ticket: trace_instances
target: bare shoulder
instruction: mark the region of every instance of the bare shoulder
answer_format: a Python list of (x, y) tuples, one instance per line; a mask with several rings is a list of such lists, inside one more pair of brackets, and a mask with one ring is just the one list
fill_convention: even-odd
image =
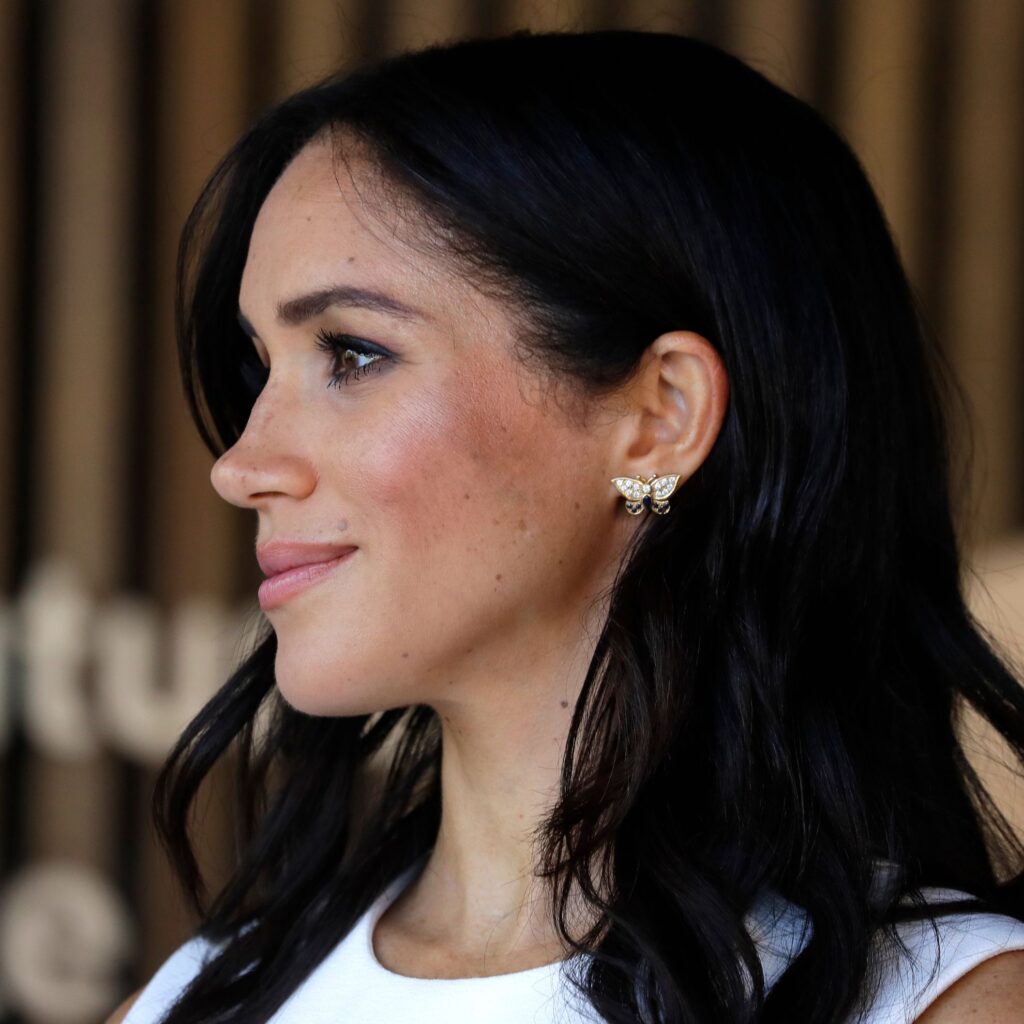
[(114, 1010), (112, 1014), (104, 1024), (121, 1024), (131, 1007), (138, 998), (144, 989), (140, 988), (129, 996)]
[(916, 1019), (916, 1024), (957, 1024), (969, 1018), (980, 1024), (1021, 1024), (1024, 1018), (1024, 950), (1014, 950), (998, 954), (983, 961), (952, 984)]

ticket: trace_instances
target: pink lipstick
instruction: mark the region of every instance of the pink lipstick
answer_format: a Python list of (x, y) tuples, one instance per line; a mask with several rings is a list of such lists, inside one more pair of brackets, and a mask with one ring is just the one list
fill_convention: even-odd
[(278, 607), (291, 598), (322, 580), (326, 580), (344, 562), (358, 549), (350, 548), (339, 554), (321, 561), (310, 561), (273, 573), (259, 585), (259, 606), (265, 611)]

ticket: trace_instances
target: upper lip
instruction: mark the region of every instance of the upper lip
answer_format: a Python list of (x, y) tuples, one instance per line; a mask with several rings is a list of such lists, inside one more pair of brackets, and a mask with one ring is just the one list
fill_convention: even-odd
[(322, 544), (277, 541), (256, 547), (256, 556), (261, 569), (267, 577), (304, 565), (331, 560), (347, 552), (355, 549), (357, 545)]

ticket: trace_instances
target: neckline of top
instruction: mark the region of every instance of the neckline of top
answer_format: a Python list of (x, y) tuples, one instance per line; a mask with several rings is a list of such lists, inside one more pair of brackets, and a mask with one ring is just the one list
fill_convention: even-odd
[[(433, 985), (472, 986), (482, 984), (511, 984), (555, 974), (570, 960), (578, 959), (581, 954), (523, 970), (490, 975), (453, 978), (427, 978), (400, 974), (387, 968), (378, 960), (373, 945), (373, 936), (379, 919), (424, 865), (429, 855), (428, 849), (386, 886), (366, 911), (358, 925), (359, 933), (355, 938), (368, 970), (395, 984), (413, 985), (428, 982)], [(809, 924), (804, 908), (788, 900), (774, 889), (767, 886), (744, 918), (754, 942), (771, 954), (785, 953), (790, 955), (806, 941)], [(899, 864), (888, 859), (875, 857), (875, 893), (876, 897), (899, 879)], [(781, 926), (781, 934), (773, 936), (773, 932)]]
[(369, 969), (388, 980), (392, 984), (422, 984), (458, 986), (470, 986), (488, 983), (490, 987), (496, 984), (518, 984), (525, 980), (540, 978), (557, 973), (568, 960), (562, 959), (523, 970), (483, 976), (471, 976), (455, 978), (428, 978), (400, 974), (385, 967), (378, 959), (372, 944), (377, 922), (426, 861), (429, 850), (386, 886), (362, 917), (359, 927), (360, 933), (357, 939)]

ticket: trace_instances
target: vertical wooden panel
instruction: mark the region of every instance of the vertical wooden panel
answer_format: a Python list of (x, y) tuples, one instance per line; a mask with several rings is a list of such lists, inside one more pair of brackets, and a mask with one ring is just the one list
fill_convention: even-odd
[(834, 119), (835, 115), (837, 83), (841, 80), (844, 70), (841, 65), (845, 52), (841, 44), (841, 31), (842, 15), (849, 5), (836, 0), (811, 0), (808, 27), (811, 39), (810, 85), (808, 98), (818, 110), (828, 117)]
[(698, 24), (697, 7), (695, 0), (680, 0), (674, 3), (666, 3), (661, 0), (625, 0), (613, 7), (613, 16), (617, 24), (621, 27), (646, 31), (657, 31), (676, 32), (689, 34), (695, 32)]
[[(983, 5), (959, 4), (960, 31), (956, 34), (955, 73), (949, 87), (951, 144), (950, 205), (946, 213), (947, 237), (944, 302), (936, 302), (944, 339), (958, 374), (969, 392), (974, 429), (973, 501), (964, 523), (971, 569), (966, 578), (970, 608), (991, 631), (1019, 673), (1024, 667), (1024, 536), (1021, 532), (1024, 492), (1024, 421), (1020, 409), (1024, 396), (1024, 328), (1020, 280), (1024, 264), (1024, 138), (1019, 117), (1024, 91), (1020, 57), (1024, 44), (1024, 8), (1010, 0), (997, 0)], [(1024, 787), (1011, 749), (987, 722), (967, 707), (963, 732), (969, 757), (997, 803), (1024, 840)], [(964, 459), (965, 439), (958, 437), (958, 459)]]
[(889, 219), (912, 279), (922, 279), (922, 254), (917, 250), (920, 182), (924, 169), (916, 163), (921, 150), (917, 137), (926, 51), (926, 23), (932, 7), (927, 0), (909, 0), (896, 6), (883, 0), (862, 0), (848, 6), (841, 39), (846, 55), (840, 66), (846, 71), (837, 85), (837, 121), (864, 164)]
[(537, 32), (580, 29), (586, 28), (586, 18), (588, 7), (586, 0), (506, 0), (494, 25), (495, 32), (505, 32), (520, 28), (529, 28)]
[[(50, 6), (50, 36), (46, 43), (42, 127), (42, 233), (37, 287), (41, 369), (40, 446), (34, 501), (39, 519), (39, 556), (56, 557), (90, 590), (101, 592), (116, 580), (117, 537), (123, 521), (123, 497), (119, 491), (123, 405), (119, 380), (126, 344), (123, 283), (126, 270), (126, 70), (128, 41), (125, 30), (127, 0), (56, 0)], [(77, 749), (33, 751), (28, 767), (29, 805), (46, 809), (30, 818), (27, 847), (35, 857), (68, 856), (110, 871), (113, 804), (107, 799), (115, 767), (94, 736), (82, 736)], [(30, 699), (38, 699), (42, 680), (29, 678)]]
[(281, 98), (352, 61), (359, 52), (358, 35), (360, 31), (360, 0), (288, 0), (282, 3), (278, 14), (277, 63), (279, 69), (272, 93)]
[[(922, 72), (915, 132), (920, 151), (916, 163), (920, 176), (915, 184), (918, 189), (916, 239), (913, 243), (915, 279), (929, 331), (941, 346), (945, 337), (944, 325), (936, 314), (944, 309), (950, 268), (946, 255), (949, 245), (950, 156), (952, 141), (949, 131), (951, 84), (960, 76), (961, 70), (956, 60), (957, 12), (962, 6), (958, 0), (931, 0), (923, 42)], [(957, 490), (962, 486), (959, 480), (953, 484)]]
[(725, 47), (787, 90), (806, 101), (811, 99), (811, 66), (809, 23), (809, 0), (762, 0), (758, 4), (744, 3), (736, 6)]
[(175, 250), (182, 225), (209, 172), (244, 128), (248, 118), (247, 5), (241, 0), (224, 0), (212, 6), (199, 0), (178, 0), (164, 4), (160, 34), (162, 80), (158, 166), (160, 202), (157, 213), (156, 304), (152, 338), (156, 347), (152, 385), (153, 449), (151, 461), (151, 584), (160, 600), (168, 603), (196, 594), (225, 593), (233, 574), (231, 534), (243, 524), (255, 537), (253, 517), (229, 508), (212, 488), (209, 477), (212, 460), (198, 438), (182, 397), (173, 332), (172, 307)]
[[(17, 212), (19, 204), (16, 192), (19, 184), (16, 169), (19, 165), (17, 153), (18, 107), (22, 97), (19, 79), (21, 68), (16, 49), (20, 24), (14, 0), (0, 0), (0, 266), (11, 269), (16, 265), (18, 233)], [(13, 274), (7, 272), (0, 274), (0, 365), (6, 369), (0, 376), (0, 481), (11, 482), (14, 471), (14, 448), (17, 441), (13, 416), (15, 375), (10, 370), (18, 358), (15, 326), (16, 312)], [(13, 529), (13, 488), (4, 485), (0, 490), (0, 537), (9, 538)], [(0, 582), (12, 577), (11, 553), (7, 545), (0, 543)]]
[(123, 424), (123, 391), (120, 378), (126, 341), (125, 283), (129, 212), (127, 76), (127, 0), (57, 0), (52, 5), (52, 38), (48, 40), (42, 180), (45, 196), (39, 288), (40, 351), (45, 404), (41, 410), (41, 460), (35, 502), (41, 518), (40, 537), (46, 553), (73, 563), (92, 587), (109, 588), (117, 577), (117, 537), (123, 525), (124, 501), (120, 491)]
[[(994, 542), (975, 552), (972, 558), (972, 572), (966, 576), (966, 593), (970, 609), (992, 634), (1000, 648), (1001, 655), (1009, 659), (1017, 673), (1024, 673), (1024, 532), (1018, 532)], [(998, 806), (1024, 841), (1024, 780), (1020, 776), (1013, 753), (1000, 735), (979, 715), (967, 706), (962, 734), (966, 752), (976, 770), (985, 782)]]
[(990, 0), (962, 6), (958, 61), (962, 70), (954, 84), (952, 126), (955, 143), (953, 154), (949, 289), (945, 334), (954, 363), (971, 396), (977, 431), (975, 486), (976, 514), (970, 517), (974, 543), (985, 544), (1020, 523), (1023, 463), (1020, 445), (1024, 432), (1021, 418), (1023, 367), (1019, 297), (1022, 277), (1022, 188), (1021, 71), (1021, 44), (1024, 39), (1024, 6), (1015, 0)]
[(472, 11), (468, 0), (437, 0), (429, 4), (408, 0), (394, 5), (388, 24), (386, 43), (388, 52), (399, 52), (422, 47), (434, 42), (460, 37), (468, 34), (471, 26)]
[[(237, 534), (242, 530), (254, 539), (256, 524), (252, 514), (227, 506), (212, 488), (209, 477), (212, 459), (197, 437), (182, 395), (173, 333), (172, 302), (176, 245), (184, 220), (207, 175), (247, 124), (251, 91), (249, 77), (250, 5), (241, 0), (220, 0), (215, 5), (199, 0), (164, 0), (160, 7), (158, 63), (162, 71), (158, 125), (155, 291), (151, 395), (150, 518), (149, 585), (166, 618), (174, 607), (194, 596), (227, 597), (236, 571)], [(142, 823), (144, 834), (137, 893), (144, 943), (140, 952), (143, 972), (151, 972), (195, 924), (185, 912), (162, 852), (148, 827), (148, 814)], [(230, 821), (220, 818), (206, 823), (196, 837), (204, 866), (214, 871), (227, 857)], [(149, 795), (156, 772), (147, 771), (142, 791)]]

